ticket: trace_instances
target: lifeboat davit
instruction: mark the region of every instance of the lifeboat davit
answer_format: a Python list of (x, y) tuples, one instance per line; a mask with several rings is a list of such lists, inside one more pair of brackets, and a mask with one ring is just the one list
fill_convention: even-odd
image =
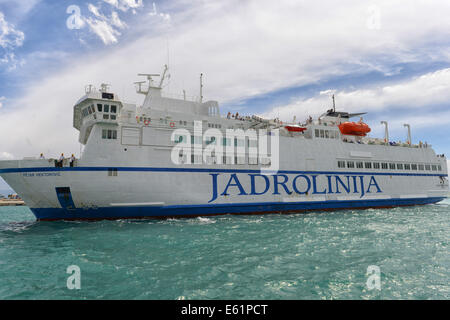
[(362, 122), (357, 122), (359, 123), (353, 122), (345, 122), (341, 124), (340, 123), (339, 128), (342, 134), (346, 135), (365, 136), (366, 136), (367, 133), (371, 131), (370, 127), (366, 124)]
[(302, 132), (306, 130), (307, 129), (306, 127), (302, 127), (297, 125), (287, 125), (283, 127), (290, 132)]

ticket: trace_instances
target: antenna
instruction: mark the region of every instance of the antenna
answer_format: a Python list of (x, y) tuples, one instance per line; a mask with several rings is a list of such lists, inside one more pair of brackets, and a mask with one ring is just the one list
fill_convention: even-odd
[(332, 97), (333, 103), (333, 112), (336, 112), (335, 103), (335, 97), (333, 93)]
[(202, 93), (203, 87), (203, 73), (201, 73), (200, 76), (200, 103), (202, 103), (203, 97)]
[(152, 76), (153, 77), (157, 77), (161, 75), (159, 74), (145, 74), (139, 73), (138, 76), (146, 76), (148, 81), (149, 81), (149, 85), (152, 86), (153, 82)]
[(112, 86), (109, 84), (103, 83), (102, 82), (100, 91), (102, 92), (106, 92), (108, 91), (108, 87)]
[(165, 78), (166, 73), (168, 69), (168, 65), (166, 65), (168, 64), (164, 65), (164, 69), (163, 74), (160, 81), (159, 86), (161, 89), (162, 87), (162, 85)]
[(147, 82), (145, 81), (137, 81), (139, 82), (135, 82), (133, 83), (138, 85), (137, 93), (141, 93), (145, 94), (146, 92), (142, 90), (142, 84)]

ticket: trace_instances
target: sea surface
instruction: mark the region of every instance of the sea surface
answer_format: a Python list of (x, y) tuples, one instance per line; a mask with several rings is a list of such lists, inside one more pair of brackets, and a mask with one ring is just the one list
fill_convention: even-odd
[[(207, 218), (158, 220), (79, 222), (36, 222), (28, 207), (0, 207), (0, 299), (450, 299), (450, 202), (447, 198), (441, 204), (391, 209), (326, 212), (303, 214), (279, 214), (256, 216), (223, 216)], [(80, 271), (80, 289), (68, 289), (67, 282), (73, 284), (75, 274), (67, 273), (67, 267), (77, 265)]]

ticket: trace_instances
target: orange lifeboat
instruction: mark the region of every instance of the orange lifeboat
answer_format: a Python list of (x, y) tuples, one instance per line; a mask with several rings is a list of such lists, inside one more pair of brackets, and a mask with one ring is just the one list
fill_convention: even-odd
[(304, 127), (301, 127), (297, 125), (287, 125), (283, 127), (288, 130), (290, 132), (302, 132), (306, 130), (308, 128)]
[(338, 126), (342, 134), (346, 135), (365, 136), (366, 136), (367, 133), (371, 131), (370, 127), (366, 124), (362, 122), (357, 122), (359, 123), (353, 122), (344, 122)]

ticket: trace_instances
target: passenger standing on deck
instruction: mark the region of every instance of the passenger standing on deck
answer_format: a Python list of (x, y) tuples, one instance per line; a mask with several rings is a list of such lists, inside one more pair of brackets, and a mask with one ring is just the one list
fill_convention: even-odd
[(42, 152), (40, 155), (40, 158), (38, 159), (45, 159), (44, 155), (43, 154)]
[(59, 167), (63, 167), (64, 155), (63, 153), (62, 153), (59, 159)]
[(73, 153), (70, 159), (70, 167), (73, 167), (75, 161), (75, 157)]

